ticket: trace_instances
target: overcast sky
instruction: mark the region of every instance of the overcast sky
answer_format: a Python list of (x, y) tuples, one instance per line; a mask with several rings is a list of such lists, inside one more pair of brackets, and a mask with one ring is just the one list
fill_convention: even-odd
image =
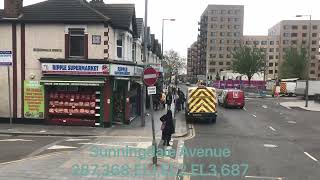
[[(295, 19), (295, 14), (311, 14), (313, 19), (320, 19), (320, 13), (319, 8), (320, 2), (317, 0), (149, 0), (148, 19), (148, 24), (151, 28), (151, 33), (155, 34), (157, 39), (161, 42), (161, 27), (163, 18), (176, 18), (175, 22), (168, 21), (165, 23), (164, 46), (164, 50), (174, 49), (179, 52), (182, 56), (186, 57), (187, 53), (187, 48), (196, 40), (198, 32), (198, 25), (197, 24), (203, 11), (204, 11), (208, 4), (244, 5), (244, 35), (266, 35), (268, 28), (282, 20)], [(145, 0), (104, 0), (105, 3), (132, 3), (136, 4), (136, 16), (144, 18), (144, 4)], [(24, 0), (24, 5), (33, 4), (44, 0)], [(3, 9), (4, 4), (4, 0), (0, 0), (0, 9)]]

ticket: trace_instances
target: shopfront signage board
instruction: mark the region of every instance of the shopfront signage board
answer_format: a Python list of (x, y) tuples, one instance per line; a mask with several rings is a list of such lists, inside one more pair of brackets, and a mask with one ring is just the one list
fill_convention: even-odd
[(122, 65), (115, 64), (111, 64), (110, 67), (110, 75), (115, 76), (134, 76), (134, 70), (135, 72), (134, 68), (135, 68), (134, 66)]
[(156, 82), (158, 77), (158, 73), (154, 68), (150, 67), (149, 67), (145, 69), (144, 72), (144, 77), (143, 77), (145, 84), (149, 86), (153, 86)]
[(96, 64), (68, 63), (42, 63), (41, 65), (42, 73), (48, 75), (100, 75), (98, 76), (104, 75), (108, 75), (109, 73), (109, 65), (107, 64)]
[(135, 66), (134, 72), (134, 76), (139, 76), (140, 78), (143, 74), (144, 69), (141, 67)]
[(24, 118), (40, 119), (44, 119), (44, 86), (40, 85), (39, 81), (29, 81), (25, 80), (24, 83)]
[(12, 60), (13, 54), (12, 56), (12, 51), (0, 51), (0, 66), (8, 66), (12, 65)]
[(156, 86), (150, 86), (146, 89), (148, 90), (148, 95), (155, 95), (156, 93)]

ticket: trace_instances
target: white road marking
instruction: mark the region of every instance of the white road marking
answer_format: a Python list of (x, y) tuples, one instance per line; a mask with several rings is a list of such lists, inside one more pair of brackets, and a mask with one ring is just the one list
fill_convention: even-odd
[(271, 126), (268, 127), (273, 131), (277, 131)]
[(50, 150), (63, 149), (73, 149), (78, 147), (66, 146), (58, 145), (54, 145), (48, 148)]
[(267, 107), (268, 109), (267, 105), (262, 105), (262, 107), (266, 109)]
[(303, 153), (305, 154), (310, 158), (315, 161), (317, 162), (319, 161), (308, 153), (306, 152)]
[(43, 133), (48, 132), (45, 130), (42, 130), (38, 132)]
[(264, 144), (264, 147), (273, 148), (279, 147), (277, 145), (269, 144)]
[(286, 108), (291, 110), (292, 108), (288, 106), (286, 106)]
[(257, 116), (253, 114), (251, 115), (256, 118)]
[(243, 110), (246, 111), (248, 110), (244, 107)]
[(69, 139), (65, 141), (69, 142), (82, 141), (89, 141), (91, 139)]
[(273, 177), (259, 176), (245, 176), (245, 178), (253, 179), (257, 179), (272, 180), (282, 180), (285, 178), (281, 177)]
[(296, 124), (296, 122), (294, 121), (286, 121), (291, 124)]
[(0, 141), (5, 142), (15, 142), (19, 141), (22, 142), (26, 142), (33, 141), (33, 140), (19, 139), (2, 139), (4, 140), (0, 140)]
[(140, 142), (137, 144), (137, 148), (146, 149), (152, 146), (152, 142)]

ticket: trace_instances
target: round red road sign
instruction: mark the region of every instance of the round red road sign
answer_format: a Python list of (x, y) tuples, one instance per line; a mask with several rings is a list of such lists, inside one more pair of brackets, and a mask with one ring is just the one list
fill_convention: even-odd
[(149, 67), (145, 69), (144, 72), (144, 83), (149, 86), (153, 86), (156, 82), (158, 77), (158, 73), (154, 68), (150, 67)]

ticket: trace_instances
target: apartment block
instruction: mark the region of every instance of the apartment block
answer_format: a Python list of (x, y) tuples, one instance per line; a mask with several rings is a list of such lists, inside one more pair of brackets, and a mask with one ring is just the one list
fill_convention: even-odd
[(273, 36), (269, 35), (271, 36), (243, 36), (242, 43), (243, 45), (255, 47), (263, 49), (265, 53), (266, 59), (265, 80), (271, 79), (275, 79), (278, 77), (279, 59), (280, 55), (279, 48), (279, 37), (277, 36)]
[(214, 79), (217, 73), (224, 70), (231, 70), (232, 51), (240, 45), (243, 32), (244, 6), (240, 5), (208, 5), (208, 6), (201, 16), (199, 24), (200, 25), (198, 39), (199, 37), (199, 51), (200, 55), (199, 64), (200, 65), (199, 69), (201, 73), (206, 75), (209, 80)]
[(310, 31), (311, 38), (310, 42), (311, 44), (310, 48), (311, 56), (311, 60), (309, 66), (309, 78), (315, 80), (320, 79), (320, 63), (319, 56), (320, 24), (320, 20), (311, 20), (311, 28), (310, 30), (309, 20), (283, 20), (269, 29), (268, 32), (268, 36), (277, 37), (279, 40), (279, 65), (284, 60), (285, 52), (287, 48), (294, 47), (299, 47), (308, 48), (309, 42), (309, 29)]
[(198, 41), (196, 41), (188, 48), (187, 61), (187, 74), (189, 79), (192, 79), (197, 77), (197, 75), (201, 74), (199, 68), (199, 63), (200, 65), (199, 58), (200, 54), (198, 52)]

